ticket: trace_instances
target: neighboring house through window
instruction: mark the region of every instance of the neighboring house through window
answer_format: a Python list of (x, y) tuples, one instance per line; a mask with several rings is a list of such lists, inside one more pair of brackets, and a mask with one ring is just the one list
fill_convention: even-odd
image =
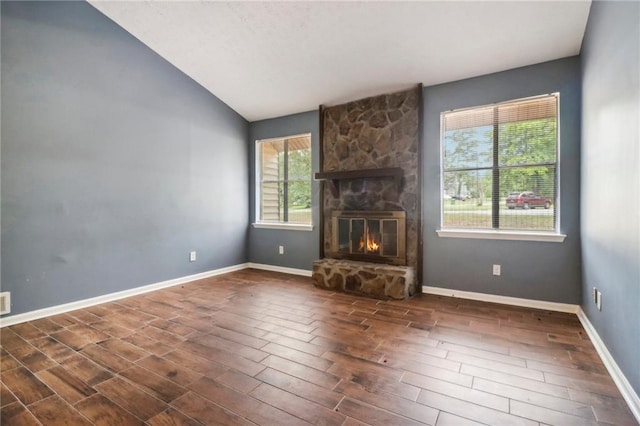
[(292, 224), (311, 225), (312, 220), (311, 211), (311, 134), (305, 134), (286, 137), (260, 140), (256, 142), (257, 187), (256, 214), (258, 223), (265, 224)]
[(501, 231), (514, 231), (558, 233), (558, 203), (558, 93), (491, 105), (452, 111), (442, 113), (441, 138), (442, 229), (463, 229)]

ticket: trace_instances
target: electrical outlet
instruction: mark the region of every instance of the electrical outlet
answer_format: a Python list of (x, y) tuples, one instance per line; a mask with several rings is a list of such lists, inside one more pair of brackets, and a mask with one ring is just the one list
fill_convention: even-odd
[(592, 295), (593, 303), (597, 305), (598, 302), (597, 289), (598, 288), (594, 287), (592, 289)]
[(597, 300), (596, 304), (599, 311), (603, 310), (602, 309), (602, 293), (599, 291), (597, 291)]
[(500, 276), (501, 274), (501, 265), (495, 264), (493, 266), (493, 275), (496, 276)]
[(9, 292), (3, 292), (1, 293), (0, 294), (0, 315), (2, 314), (6, 314), (10, 313), (11, 309), (11, 293)]
[(191, 251), (189, 255), (189, 261), (191, 262), (195, 262), (197, 257), (196, 255), (196, 251)]
[(280, 245), (278, 249), (280, 255), (283, 255), (284, 253), (284, 246)]

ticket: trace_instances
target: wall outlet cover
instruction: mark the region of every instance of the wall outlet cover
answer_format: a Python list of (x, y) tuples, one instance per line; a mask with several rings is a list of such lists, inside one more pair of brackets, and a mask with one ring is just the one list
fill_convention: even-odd
[(189, 255), (189, 258), (190, 262), (195, 262), (197, 257), (196, 255), (196, 251), (191, 251)]
[(11, 309), (11, 293), (9, 292), (3, 292), (1, 293), (0, 294), (0, 315), (10, 313)]
[(500, 276), (501, 274), (501, 265), (494, 264), (493, 267), (493, 275), (496, 276)]

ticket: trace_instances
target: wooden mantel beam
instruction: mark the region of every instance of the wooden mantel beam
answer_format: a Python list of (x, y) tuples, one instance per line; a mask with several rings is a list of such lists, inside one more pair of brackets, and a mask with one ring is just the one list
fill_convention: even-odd
[(331, 193), (335, 198), (339, 197), (339, 181), (342, 180), (358, 179), (363, 178), (380, 178), (389, 177), (394, 178), (398, 189), (400, 190), (404, 173), (403, 169), (398, 167), (393, 168), (384, 168), (366, 169), (343, 171), (321, 172), (315, 173), (314, 180), (323, 180), (328, 182)]

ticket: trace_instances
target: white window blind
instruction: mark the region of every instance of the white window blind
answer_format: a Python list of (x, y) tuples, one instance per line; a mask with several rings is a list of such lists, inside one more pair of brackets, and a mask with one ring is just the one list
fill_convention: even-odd
[(558, 147), (558, 93), (538, 97), (442, 113), (441, 142), (442, 164), (442, 228), (541, 231), (557, 231), (558, 210), (557, 205)]
[(307, 134), (280, 138), (257, 141), (257, 173), (258, 179), (257, 214), (258, 222), (278, 223), (311, 224), (311, 136)]

